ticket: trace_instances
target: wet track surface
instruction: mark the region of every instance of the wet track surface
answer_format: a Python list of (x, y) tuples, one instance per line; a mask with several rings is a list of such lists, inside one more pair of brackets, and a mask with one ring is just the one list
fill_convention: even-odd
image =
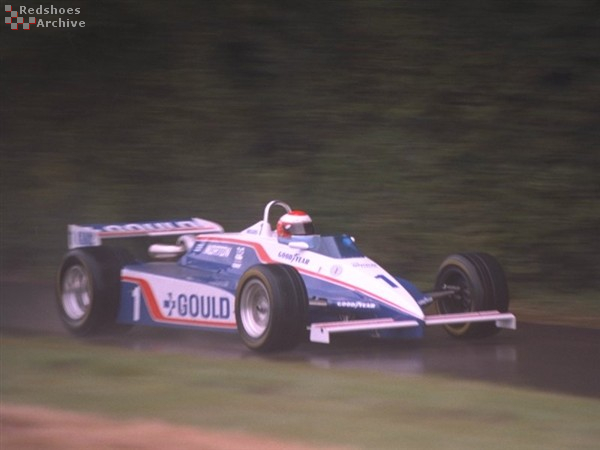
[[(406, 375), (431, 374), (533, 388), (546, 391), (600, 398), (600, 329), (518, 323), (518, 331), (504, 331), (492, 338), (466, 341), (450, 338), (440, 327), (427, 328), (425, 339), (417, 341), (383, 341), (346, 336), (335, 336), (330, 345), (304, 343), (293, 351), (271, 355), (259, 355), (247, 349), (235, 333), (227, 333), (144, 327), (134, 328), (130, 333), (116, 337), (110, 336), (86, 340), (91, 344), (111, 345), (139, 350), (180, 353), (240, 359), (263, 359), (300, 362), (326, 369), (332, 368), (365, 369)], [(52, 287), (46, 284), (4, 283), (0, 286), (0, 328), (4, 334), (27, 333), (65, 335), (57, 314)]]

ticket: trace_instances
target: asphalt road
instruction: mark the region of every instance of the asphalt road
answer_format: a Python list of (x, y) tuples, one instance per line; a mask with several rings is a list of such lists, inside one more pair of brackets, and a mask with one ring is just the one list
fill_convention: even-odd
[[(92, 345), (98, 343), (148, 351), (172, 352), (234, 358), (267, 358), (271, 360), (302, 362), (322, 368), (355, 368), (401, 374), (434, 374), (570, 394), (589, 397), (600, 398), (600, 330), (562, 326), (519, 323), (516, 331), (504, 331), (492, 338), (471, 341), (457, 340), (450, 337), (440, 328), (429, 328), (423, 341), (383, 341), (336, 335), (331, 345), (316, 344), (307, 342), (290, 352), (264, 356), (249, 352), (235, 333), (226, 333), (143, 327), (135, 328), (126, 335), (101, 337), (86, 340)], [(42, 283), (5, 282), (0, 285), (0, 330), (4, 333), (66, 334), (58, 318), (52, 286)]]

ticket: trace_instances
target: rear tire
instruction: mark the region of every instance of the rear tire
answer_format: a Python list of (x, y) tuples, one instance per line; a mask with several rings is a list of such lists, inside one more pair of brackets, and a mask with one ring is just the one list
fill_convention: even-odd
[(64, 257), (58, 273), (56, 289), (57, 303), (60, 317), (67, 330), (76, 336), (86, 336), (108, 331), (121, 331), (129, 327), (116, 325), (116, 320), (118, 312), (120, 295), (120, 272), (123, 266), (135, 260), (125, 249), (102, 246), (79, 248), (69, 251)]
[[(501, 266), (493, 256), (485, 253), (463, 253), (449, 256), (442, 264), (439, 269), (435, 285), (435, 290), (444, 290), (450, 288), (456, 289), (456, 293), (450, 297), (441, 299), (436, 303), (439, 314), (447, 314), (496, 310), (500, 312), (507, 312), (509, 304), (509, 294), (505, 274)], [(485, 337), (493, 335), (499, 331), (494, 322), (479, 322), (475, 323), (451, 324), (445, 326), (446, 331), (454, 337), (467, 338)]]
[(292, 349), (305, 337), (308, 311), (307, 295), (305, 285), (296, 269), (290, 266), (274, 264), (260, 264), (252, 267), (245, 272), (238, 284), (236, 295), (236, 320), (239, 333), (246, 346), (253, 350), (263, 352)]

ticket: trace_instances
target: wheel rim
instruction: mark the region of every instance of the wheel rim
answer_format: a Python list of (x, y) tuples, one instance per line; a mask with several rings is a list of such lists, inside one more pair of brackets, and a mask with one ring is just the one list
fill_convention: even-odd
[(269, 325), (271, 313), (271, 305), (268, 293), (264, 285), (258, 280), (250, 280), (246, 285), (243, 290), (240, 301), (240, 317), (245, 331), (251, 338), (258, 338), (263, 335)]
[(61, 297), (63, 309), (69, 320), (76, 321), (80, 321), (89, 315), (92, 305), (90, 293), (90, 280), (85, 270), (80, 266), (72, 266), (64, 273), (62, 284), (62, 297)]
[(470, 312), (472, 309), (472, 295), (470, 286), (465, 276), (460, 271), (452, 271), (445, 276), (441, 285), (452, 286), (460, 289), (451, 297), (439, 303), (440, 308), (442, 313), (455, 313)]

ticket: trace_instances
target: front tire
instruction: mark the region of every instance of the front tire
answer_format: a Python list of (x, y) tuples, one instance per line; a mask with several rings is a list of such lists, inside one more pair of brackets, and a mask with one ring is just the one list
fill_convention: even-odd
[(239, 333), (246, 346), (253, 350), (264, 352), (290, 349), (296, 346), (304, 337), (306, 330), (308, 307), (306, 288), (298, 272), (292, 266), (273, 264), (262, 264), (251, 267), (241, 278), (236, 293), (236, 320)]
[(124, 249), (100, 246), (94, 247), (79, 248), (69, 251), (64, 257), (58, 273), (56, 289), (57, 303), (60, 317), (67, 330), (76, 336), (86, 336), (100, 333), (104, 331), (117, 330), (116, 320), (118, 312), (120, 293), (120, 272), (122, 267), (127, 264), (133, 262), (133, 257)]
[[(463, 253), (449, 256), (443, 262), (438, 271), (435, 286), (435, 290), (444, 290), (451, 289), (456, 292), (451, 296), (437, 301), (437, 309), (440, 314), (452, 314), (493, 310), (507, 313), (509, 304), (509, 294), (505, 274), (501, 266), (493, 256), (485, 253)], [(480, 322), (476, 323), (451, 324), (445, 326), (446, 331), (454, 337), (467, 338), (485, 337), (493, 335), (499, 331), (494, 322)]]

